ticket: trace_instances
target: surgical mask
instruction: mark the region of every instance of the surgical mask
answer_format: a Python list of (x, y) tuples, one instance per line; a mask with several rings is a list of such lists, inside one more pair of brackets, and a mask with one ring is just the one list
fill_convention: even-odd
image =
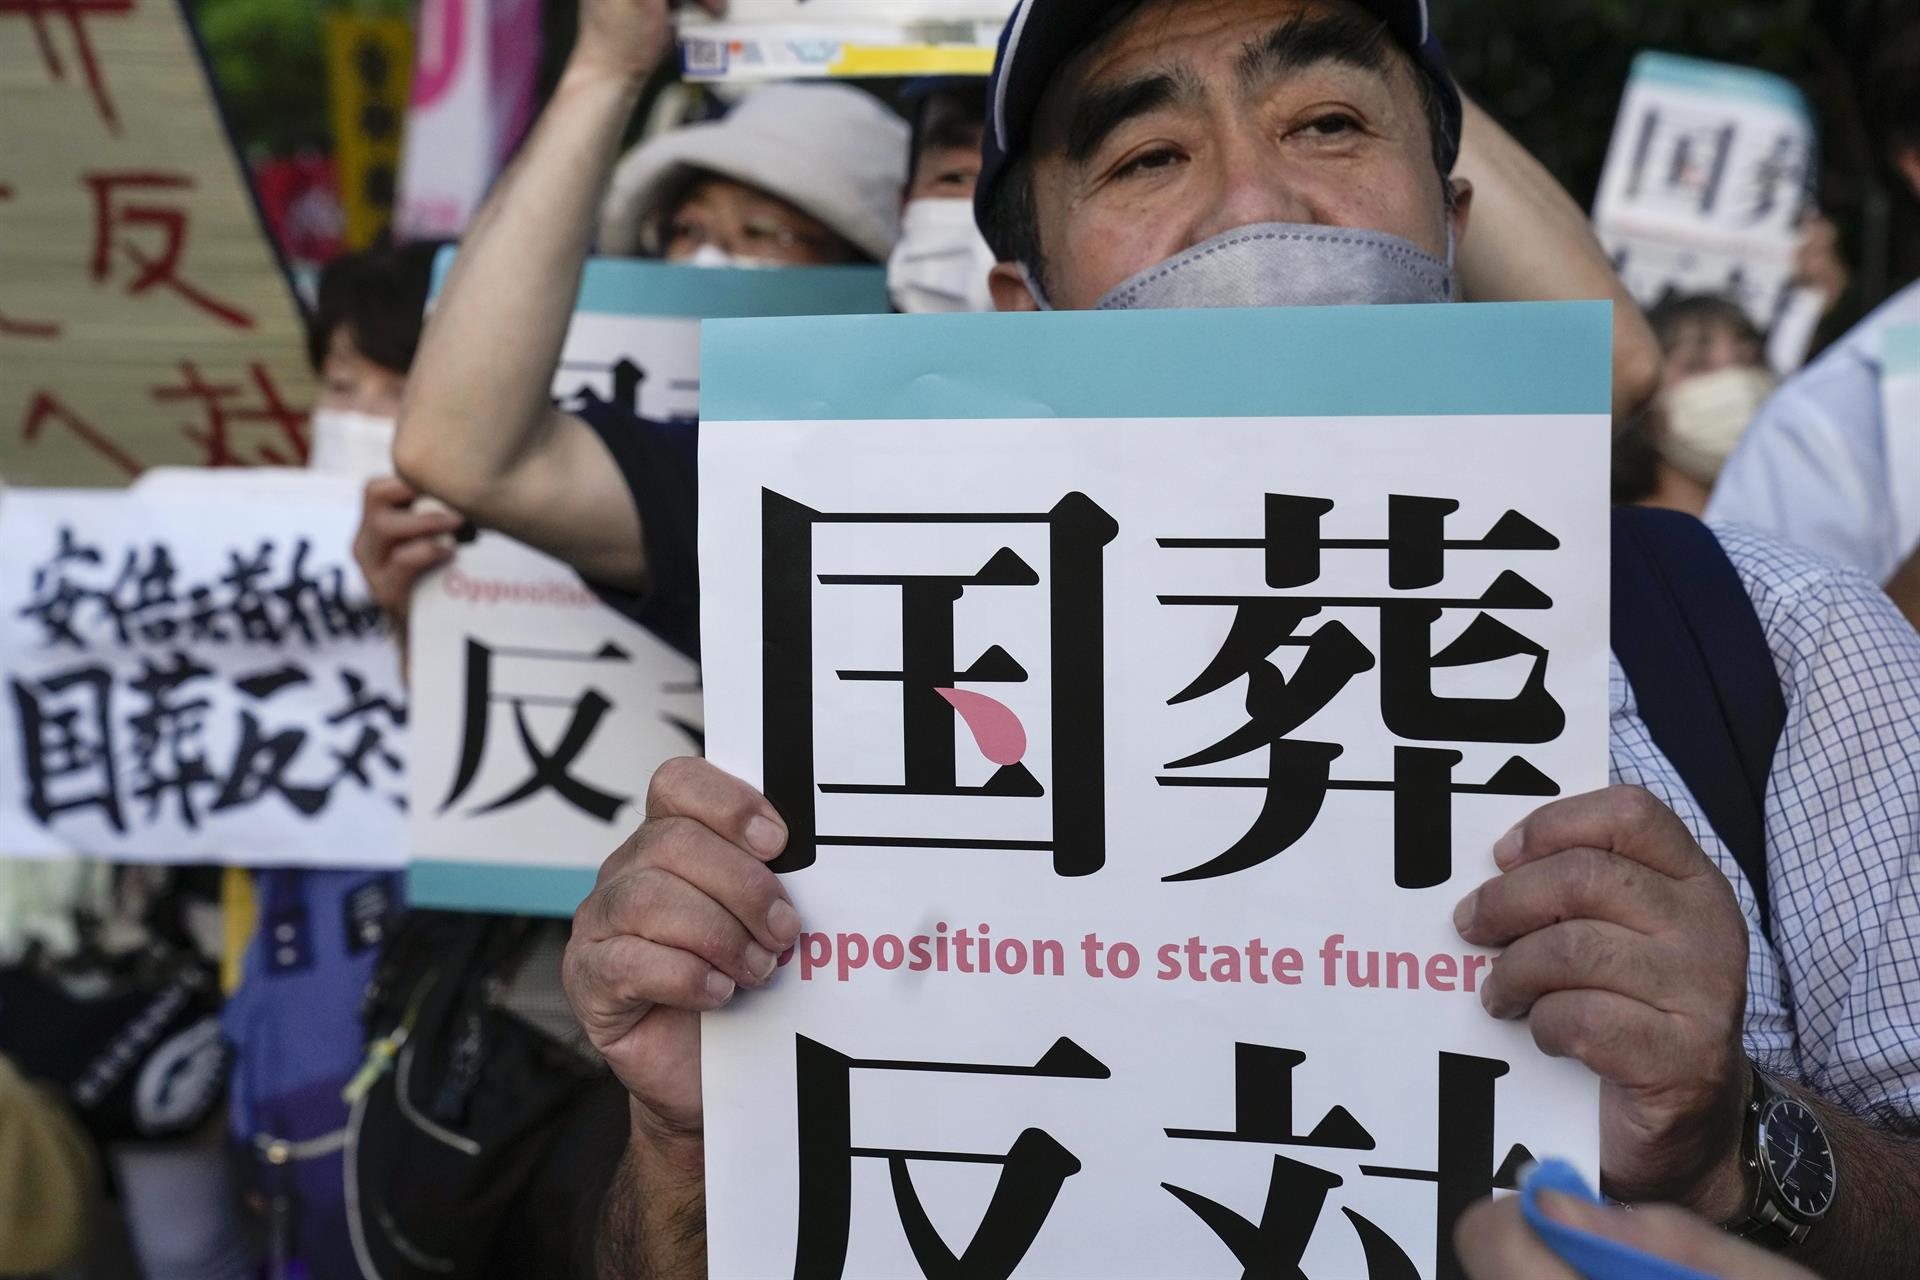
[(713, 244), (702, 244), (693, 254), (681, 261), (681, 265), (703, 268), (766, 269), (787, 265), (767, 259), (737, 256)]
[(908, 202), (903, 214), (901, 237), (888, 262), (888, 286), (895, 307), (904, 314), (984, 312), (993, 310), (988, 278), (998, 259), (975, 226), (972, 203), (966, 199), (926, 198)]
[(309, 470), (347, 475), (362, 481), (393, 473), (392, 453), (396, 432), (395, 419), (358, 412), (321, 409), (312, 415)]
[(1304, 224), (1264, 223), (1239, 227), (1198, 244), (1120, 283), (1095, 304), (1095, 310), (1133, 310), (1232, 307), (1278, 307), (1441, 303), (1455, 300), (1452, 230), (1445, 262), (1405, 240), (1377, 231)]
[(1777, 378), (1764, 367), (1733, 366), (1684, 379), (1669, 389), (1665, 397), (1665, 428), (1659, 439), (1659, 453), (1672, 466), (1703, 485), (1712, 485), (1751, 421), (1777, 386)]

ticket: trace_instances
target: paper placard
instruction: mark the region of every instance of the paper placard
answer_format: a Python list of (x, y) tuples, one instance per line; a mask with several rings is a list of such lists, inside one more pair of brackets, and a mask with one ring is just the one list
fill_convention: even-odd
[(745, 81), (823, 77), (883, 77), (991, 74), (998, 37), (1015, 5), (1015, 0), (735, 0), (722, 20), (688, 8), (680, 17), (683, 74), (695, 81)]
[[(1647, 51), (1635, 59), (1593, 209), (1595, 228), (1632, 294), (1648, 307), (1670, 296), (1702, 293), (1723, 294), (1740, 303), (1763, 331), (1774, 326), (1789, 309), (1800, 218), (1811, 201), (1815, 129), (1803, 95), (1791, 83), (1762, 71)], [(1792, 349), (1772, 353), (1788, 370), (1804, 361), (1812, 330), (1801, 323)]]
[(771, 986), (702, 1021), (709, 1267), (718, 1278), (947, 1275), (961, 1256), (996, 1274), (1169, 1279), (1239, 1274), (1459, 1276), (1449, 1241), (1456, 1216), (1539, 1153), (1598, 1172), (1598, 1083), (1582, 1066), (1540, 1056), (1523, 1025), (1488, 1019), (1475, 993), (1489, 958), (1454, 932), (1453, 906), (1494, 871), (1493, 840), (1543, 801), (1607, 784), (1609, 308), (1595, 303), (718, 323), (707, 326), (701, 478), (701, 542), (709, 755), (764, 789), (793, 832), (777, 863), (807, 930)]
[(9, 489), (0, 499), (0, 750), (0, 855), (256, 865), (397, 866), (403, 858), (405, 705), (390, 639), (348, 550), (361, 508), (356, 484), (301, 472), (161, 471), (125, 491)]
[[(562, 562), (490, 532), (462, 549), (448, 568), (425, 579), (414, 594), (410, 636), (415, 747), (409, 832), (411, 901), (429, 907), (569, 916), (592, 886), (599, 865), (638, 824), (651, 770), (667, 758), (701, 753), (702, 713), (698, 666), (601, 601)], [(802, 315), (885, 310), (885, 274), (880, 268), (702, 269), (640, 260), (590, 260), (552, 388), (556, 400), (576, 410), (590, 399), (619, 402), (640, 417), (692, 433), (700, 409), (699, 338), (703, 315)], [(453, 259), (450, 250), (437, 266), (442, 280)]]

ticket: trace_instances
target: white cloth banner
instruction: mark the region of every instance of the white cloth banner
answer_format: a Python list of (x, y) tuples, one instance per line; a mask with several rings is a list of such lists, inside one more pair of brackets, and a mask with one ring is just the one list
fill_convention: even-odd
[(986, 75), (991, 71), (996, 43), (1017, 0), (731, 0), (724, 18), (716, 19), (692, 7), (680, 11), (683, 72), (692, 80), (759, 80), (831, 76)]
[(360, 511), (354, 483), (295, 471), (152, 471), (129, 491), (9, 489), (0, 500), (0, 750), (0, 855), (260, 865), (397, 866), (403, 860), (404, 702), (391, 641), (348, 551)]
[(1803, 362), (1813, 329), (1792, 287), (1800, 217), (1810, 204), (1815, 131), (1804, 97), (1791, 83), (1764, 72), (1648, 51), (1635, 58), (1593, 209), (1596, 229), (1631, 292), (1645, 306), (1670, 296), (1702, 293), (1723, 294), (1740, 303), (1763, 331), (1784, 321), (1794, 332), (1793, 349), (1776, 356), (1783, 373)]
[(702, 1023), (710, 1274), (720, 1278), (953, 1275), (956, 1255), (984, 1274), (1054, 1277), (1460, 1275), (1449, 1242), (1454, 1220), (1538, 1152), (1598, 1171), (1598, 1084), (1584, 1067), (1540, 1056), (1523, 1025), (1487, 1018), (1476, 995), (1490, 959), (1453, 930), (1454, 904), (1494, 872), (1491, 844), (1537, 805), (1607, 784), (1608, 307), (1576, 304), (955, 317), (707, 325), (701, 485), (701, 550), (710, 758), (765, 790), (793, 833), (777, 862), (806, 930), (767, 991), (744, 994)]

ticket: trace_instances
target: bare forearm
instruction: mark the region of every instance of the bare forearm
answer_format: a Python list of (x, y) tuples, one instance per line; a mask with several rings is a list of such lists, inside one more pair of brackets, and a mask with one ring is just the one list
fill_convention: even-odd
[(628, 1149), (609, 1194), (597, 1251), (600, 1280), (699, 1280), (706, 1275), (706, 1254), (703, 1150), (698, 1138), (660, 1136), (638, 1115), (633, 1118)]
[(398, 469), (410, 482), (489, 525), (487, 500), (510, 472), (538, 449), (554, 422), (548, 391), (572, 312), (599, 202), (623, 131), (640, 93), (641, 79), (575, 58), (528, 141), (470, 227), (426, 331), (410, 377), (396, 445)]
[(1913, 1228), (1920, 1219), (1920, 1141), (1887, 1131), (1796, 1089), (1817, 1112), (1833, 1147), (1837, 1175), (1836, 1196), (1831, 1212), (1803, 1244), (1786, 1255), (1829, 1280), (1883, 1280), (1887, 1277), (1920, 1275), (1920, 1233)]
[(1614, 271), (1585, 214), (1542, 164), (1470, 99), (1466, 103), (1461, 150), (1455, 173), (1473, 184), (1473, 207), (1465, 237), (1457, 249), (1463, 292), (1472, 301), (1610, 300), (1614, 301), (1614, 409), (1617, 419), (1640, 408), (1658, 387), (1661, 353), (1643, 314)]

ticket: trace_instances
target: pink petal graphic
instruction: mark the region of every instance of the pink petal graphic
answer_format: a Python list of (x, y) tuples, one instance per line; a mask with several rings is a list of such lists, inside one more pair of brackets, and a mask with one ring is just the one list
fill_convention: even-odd
[(967, 724), (983, 756), (996, 765), (1006, 767), (1017, 763), (1023, 758), (1028, 746), (1026, 731), (1016, 714), (1001, 702), (980, 693), (952, 688), (941, 688), (934, 690), (948, 701)]

